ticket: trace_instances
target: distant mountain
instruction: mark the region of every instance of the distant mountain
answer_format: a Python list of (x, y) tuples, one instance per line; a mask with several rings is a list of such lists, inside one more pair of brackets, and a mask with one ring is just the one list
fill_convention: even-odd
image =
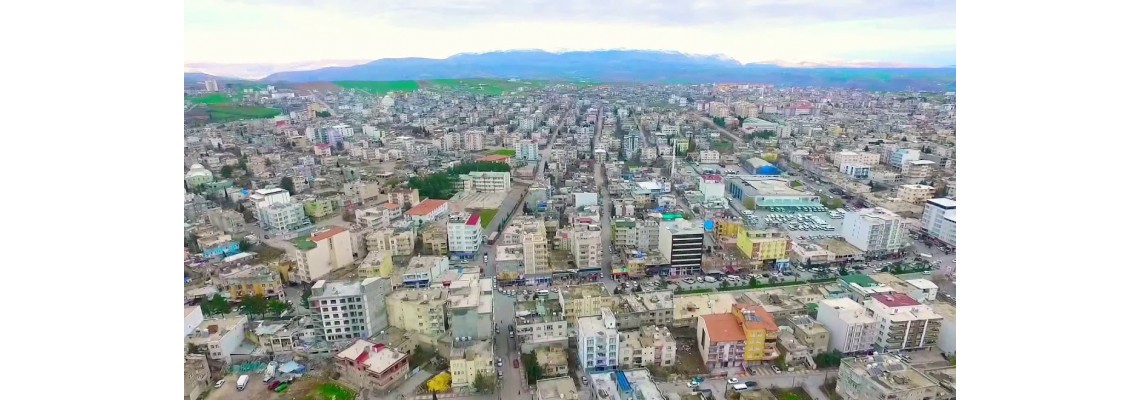
[(191, 73), (195, 72), (244, 79), (257, 80), (278, 72), (293, 71), (306, 71), (331, 67), (343, 67), (359, 65), (369, 62), (368, 60), (320, 60), (320, 61), (274, 64), (269, 63), (249, 64), (196, 63), (188, 63), (184, 65), (184, 72)]
[(631, 50), (583, 51), (556, 53), (532, 50), (471, 54), (460, 54), (443, 59), (411, 58), (382, 59), (355, 66), (319, 68), (314, 70), (281, 72), (270, 75), (261, 81), (296, 83), (354, 80), (369, 81), (418, 80), (460, 78), (508, 78), (608, 82), (658, 83), (766, 83), (789, 86), (845, 87), (872, 90), (945, 90), (955, 83), (955, 70), (951, 68), (899, 68), (883, 67), (879, 64), (859, 64), (855, 66), (823, 66), (816, 64), (789, 64), (777, 62), (744, 64), (724, 56), (692, 55), (674, 52)]

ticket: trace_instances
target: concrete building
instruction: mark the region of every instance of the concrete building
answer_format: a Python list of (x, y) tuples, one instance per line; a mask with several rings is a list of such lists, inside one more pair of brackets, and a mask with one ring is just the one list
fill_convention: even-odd
[(517, 342), (524, 353), (529, 353), (538, 348), (551, 347), (568, 348), (568, 325), (559, 300), (540, 296), (536, 299), (517, 302), (514, 321)]
[(745, 334), (740, 324), (731, 313), (701, 315), (697, 319), (697, 338), (698, 350), (706, 366), (711, 370), (730, 367), (745, 367), (744, 357), (745, 349)]
[(539, 366), (541, 368), (543, 376), (551, 377), (567, 375), (569, 372), (569, 362), (568, 355), (565, 348), (557, 347), (545, 347), (534, 350), (535, 356)]
[(812, 355), (823, 353), (829, 350), (830, 340), (830, 333), (824, 325), (809, 316), (803, 315), (797, 315), (789, 318), (794, 337), (801, 343), (807, 347)]
[(549, 242), (543, 221), (532, 217), (519, 216), (504, 231), (504, 237), (509, 233), (516, 234), (522, 250), (522, 258), (525, 276), (538, 282), (547, 281), (551, 279), (552, 270), (550, 264)]
[(578, 318), (583, 317), (601, 315), (602, 310), (612, 310), (618, 298), (613, 296), (601, 283), (588, 283), (590, 284), (576, 285), (559, 291), (557, 295), (565, 317), (568, 322), (568, 329), (576, 335), (577, 331), (574, 327)]
[(495, 360), (491, 340), (479, 340), (472, 344), (461, 347), (453, 347), (449, 359), (449, 371), (451, 375), (451, 383), (454, 388), (465, 389), (472, 387), (477, 376), (481, 374), (490, 381), (494, 381), (496, 374)]
[(536, 382), (536, 390), (537, 400), (572, 400), (580, 398), (577, 384), (573, 378), (565, 376), (555, 378), (541, 379)]
[(765, 362), (774, 361), (780, 354), (776, 346), (779, 330), (774, 316), (761, 305), (735, 304), (732, 309), (731, 314), (741, 326), (745, 336), (744, 359), (745, 365), (752, 366)]
[(429, 339), (438, 339), (445, 334), (444, 318), (447, 300), (446, 289), (440, 287), (412, 290), (399, 290), (387, 296), (388, 321), (390, 326), (411, 333), (419, 334)]
[(315, 281), (327, 275), (331, 272), (353, 264), (354, 258), (352, 247), (351, 234), (347, 229), (337, 226), (314, 231), (309, 237), (296, 238), (293, 243), (292, 259), (296, 262), (297, 266), (293, 272), (295, 281), (307, 283)]
[(232, 360), (231, 355), (243, 342), (245, 338), (245, 326), (248, 321), (248, 317), (241, 315), (233, 317), (215, 318), (202, 321), (186, 338), (186, 342), (191, 345), (203, 348), (210, 359), (221, 361), (225, 364), (230, 364)]
[(415, 236), (414, 232), (410, 229), (402, 228), (384, 228), (368, 234), (365, 238), (366, 249), (370, 252), (379, 251), (384, 251), (389, 252), (394, 256), (411, 256), (414, 250)]
[(393, 283), (409, 288), (425, 288), (430, 286), (440, 278), (449, 269), (449, 258), (442, 256), (413, 256), (400, 276), (400, 279)]
[(210, 370), (208, 360), (204, 355), (196, 354), (186, 354), (184, 357), (184, 400), (197, 400), (205, 397), (210, 388)]
[(440, 221), (421, 226), (420, 230), (421, 240), (423, 244), (423, 248), (420, 254), (427, 255), (448, 256), (448, 249), (446, 224)]
[(618, 333), (614, 314), (607, 309), (602, 309), (600, 315), (596, 316), (578, 318), (577, 323), (578, 358), (581, 370), (591, 372), (613, 371), (619, 369), (619, 353), (620, 337)]
[(956, 245), (956, 201), (944, 198), (933, 199), (927, 200), (924, 211), (921, 217), (920, 224), (922, 231), (927, 235), (947, 244), (952, 247)]
[(449, 252), (451, 256), (466, 259), (472, 259), (482, 246), (484, 241), (484, 231), (480, 223), (480, 215), (464, 212), (460, 213), (454, 213), (449, 217), (447, 225)]
[(896, 197), (901, 201), (914, 204), (923, 204), (934, 196), (935, 188), (932, 186), (916, 184), (905, 184), (899, 186), (896, 190)]
[(713, 150), (703, 150), (698, 153), (698, 162), (701, 164), (715, 164), (719, 163), (721, 159), (720, 152)]
[(841, 229), (843, 239), (861, 251), (872, 254), (885, 254), (897, 251), (903, 247), (903, 239), (904, 235), (901, 217), (885, 208), (875, 207), (846, 213)]
[(520, 140), (515, 142), (515, 157), (520, 160), (533, 161), (539, 160), (540, 156), (540, 150), (537, 142), (533, 140)]
[(365, 277), (391, 278), (394, 270), (394, 265), (391, 253), (383, 250), (373, 252), (369, 252), (367, 256), (360, 263), (357, 268), (358, 276)]
[(904, 400), (946, 400), (954, 397), (949, 390), (944, 388), (929, 375), (909, 365), (895, 355), (881, 354), (877, 355), (847, 358), (841, 361), (836, 391), (844, 400), (876, 400), (881, 399)]
[(847, 297), (860, 304), (864, 304), (869, 301), (872, 295), (879, 294), (892, 294), (897, 292), (896, 288), (883, 282), (876, 280), (869, 276), (862, 274), (851, 274), (838, 277), (838, 286), (847, 293)]
[(580, 270), (587, 269), (600, 269), (603, 243), (601, 241), (601, 226), (597, 224), (582, 224), (574, 226), (571, 232), (570, 251), (576, 268)]
[(185, 175), (185, 183), (189, 188), (194, 189), (207, 184), (213, 182), (213, 177), (212, 172), (202, 165), (200, 164), (193, 164)]
[(934, 312), (943, 317), (942, 324), (942, 328), (936, 344), (939, 351), (945, 354), (956, 354), (956, 307), (947, 303), (938, 302), (931, 305)]
[(647, 369), (635, 369), (612, 372), (602, 372), (592, 373), (586, 378), (590, 382), (587, 386), (592, 390), (591, 399), (622, 400), (665, 400), (673, 397), (666, 397), (654, 382)]
[(781, 178), (767, 177), (756, 175), (736, 175), (728, 178), (728, 195), (741, 201), (745, 208), (750, 208), (780, 206), (820, 206), (820, 197), (797, 189), (791, 188), (789, 180)]
[(374, 343), (364, 340), (358, 340), (350, 346), (335, 355), (334, 362), (341, 379), (357, 388), (365, 388), (383, 392), (395, 388), (409, 377), (409, 356), (382, 344)]
[(862, 180), (870, 178), (872, 171), (872, 167), (865, 164), (850, 163), (848, 164), (844, 164), (840, 166), (840, 172), (856, 180)]
[(451, 331), (450, 335), (454, 338), (459, 337), (481, 339), (492, 339), (494, 332), (494, 322), (492, 317), (493, 307), (493, 286), (491, 278), (479, 279), (479, 272), (463, 274), (453, 281), (442, 283), (448, 288), (447, 315)]
[(909, 161), (915, 161), (921, 159), (921, 151), (914, 149), (898, 149), (891, 153), (888, 159), (888, 164), (892, 167), (900, 169)]
[(380, 278), (367, 278), (360, 281), (317, 281), (313, 286), (308, 306), (314, 317), (314, 323), (317, 327), (316, 334), (323, 337), (328, 342), (345, 342), (350, 340), (368, 338), (377, 334), (388, 327), (386, 297), (392, 290), (388, 279)]
[(875, 344), (875, 348), (880, 351), (925, 349), (932, 347), (936, 344), (941, 328), (942, 317), (933, 311), (932, 307), (920, 303), (904, 294), (877, 294), (871, 296), (872, 300), (865, 304), (866, 308), (875, 320), (878, 327)]
[(868, 166), (878, 165), (880, 163), (881, 155), (876, 153), (866, 152), (857, 152), (844, 150), (832, 153), (831, 158), (834, 165), (838, 167), (849, 164), (856, 164)]
[(654, 365), (664, 368), (673, 366), (676, 361), (676, 342), (673, 338), (667, 326), (645, 325), (635, 332), (626, 332), (620, 333), (620, 364), (622, 368), (633, 368)]
[(875, 320), (863, 306), (848, 298), (840, 298), (836, 299), (826, 299), (818, 302), (817, 319), (830, 333), (829, 350), (837, 350), (845, 354), (858, 354), (870, 352), (873, 348), (878, 335), (878, 327)]
[(670, 326), (673, 322), (673, 292), (668, 290), (624, 294), (618, 297), (612, 310), (616, 314), (618, 330), (638, 329), (645, 326)]
[(228, 292), (231, 299), (240, 299), (245, 296), (263, 296), (273, 299), (283, 299), (285, 294), (280, 271), (265, 265), (243, 265), (230, 269), (221, 271), (215, 279), (219, 288)]
[(775, 229), (742, 229), (738, 231), (736, 243), (739, 250), (744, 254), (748, 255), (751, 260), (767, 262), (773, 262), (776, 260), (788, 258), (791, 245), (790, 239), (785, 232)]
[(414, 225), (420, 225), (437, 219), (448, 214), (449, 206), (447, 200), (425, 199), (408, 210), (404, 214), (409, 217)]
[(719, 175), (713, 175), (703, 175), (698, 185), (698, 190), (703, 194), (705, 203), (712, 202), (719, 202), (725, 200), (725, 185), (723, 177)]
[(184, 335), (189, 335), (195, 331), (201, 324), (204, 320), (204, 316), (200, 305), (188, 306), (184, 307)]
[(293, 200), (288, 191), (278, 188), (272, 189), (259, 189), (249, 196), (254, 208), (254, 214), (262, 228), (268, 231), (283, 231), (296, 229), (307, 225), (311, 222), (306, 218), (303, 205)]
[(508, 191), (511, 187), (511, 172), (475, 171), (459, 176), (464, 191), (479, 193), (494, 193)]
[(671, 266), (670, 276), (685, 276), (698, 275), (702, 272), (704, 233), (703, 228), (687, 220), (679, 219), (668, 221), (662, 221), (659, 226), (658, 244), (661, 254), (667, 258)]

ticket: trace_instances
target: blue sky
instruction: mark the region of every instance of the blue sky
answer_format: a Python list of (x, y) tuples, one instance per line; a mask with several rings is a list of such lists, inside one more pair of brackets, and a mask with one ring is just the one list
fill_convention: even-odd
[(621, 49), (671, 50), (697, 54), (723, 54), (744, 62), (810, 62), (817, 63), (890, 62), (937, 66), (955, 64), (955, 2), (939, 0), (714, 0), (692, 1), (670, 0), (371, 0), (186, 0), (185, 5), (185, 61), (211, 63), (288, 63), (327, 60), (365, 60), (400, 57), (442, 58), (458, 53), (517, 49), (570, 50)]

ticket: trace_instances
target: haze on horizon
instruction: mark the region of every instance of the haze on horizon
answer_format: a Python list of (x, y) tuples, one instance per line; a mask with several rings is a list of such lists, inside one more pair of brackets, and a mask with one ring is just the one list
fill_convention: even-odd
[(744, 63), (767, 62), (835, 64), (873, 62), (926, 66), (955, 65), (955, 3), (951, 0), (669, 0), (585, 0), (563, 1), (523, 0), (385, 0), (188, 0), (185, 4), (185, 63), (190, 64), (300, 64), (326, 60), (369, 60), (406, 57), (444, 58), (456, 54), (522, 49), (557, 51), (615, 49), (664, 50), (696, 54), (723, 54)]

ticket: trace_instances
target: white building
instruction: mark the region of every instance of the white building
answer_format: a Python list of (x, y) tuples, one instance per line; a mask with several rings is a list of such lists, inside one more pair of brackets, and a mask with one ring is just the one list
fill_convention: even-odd
[(464, 186), (464, 190), (480, 193), (490, 193), (508, 191), (511, 187), (511, 172), (478, 171), (474, 171), (460, 176)]
[(703, 150), (698, 153), (699, 155), (698, 159), (699, 163), (704, 164), (715, 164), (719, 163), (721, 158), (719, 152), (714, 150)]
[(865, 305), (877, 326), (875, 348), (880, 351), (923, 349), (933, 347), (937, 342), (941, 327), (942, 317), (933, 311), (931, 307), (923, 304), (904, 294), (875, 294)]
[(406, 287), (413, 287), (417, 288), (428, 287), (448, 270), (449, 262), (447, 257), (439, 256), (414, 256), (409, 262), (402, 275), (402, 280), (394, 284), (401, 284)]
[(841, 231), (843, 239), (863, 252), (874, 253), (880, 253), (896, 251), (903, 246), (902, 218), (887, 209), (877, 207), (848, 212), (844, 217)]
[(847, 164), (857, 164), (871, 166), (879, 164), (881, 158), (880, 154), (868, 152), (862, 152), (846, 151), (837, 151), (831, 155), (833, 165), (840, 166)]
[(703, 175), (698, 185), (699, 190), (704, 196), (705, 202), (717, 202), (725, 199), (725, 184), (723, 178), (719, 175)]
[(300, 282), (313, 282), (340, 268), (352, 265), (354, 261), (351, 234), (347, 229), (337, 226), (313, 232), (309, 237), (296, 239), (293, 243), (295, 247), (292, 256), (297, 265), (293, 273), (294, 280)]
[(824, 325), (830, 333), (829, 350), (837, 350), (845, 354), (866, 352), (872, 350), (876, 341), (877, 331), (876, 321), (863, 306), (848, 298), (838, 298), (836, 299), (824, 299), (818, 303), (817, 320), (820, 324)]
[(516, 151), (515, 158), (520, 160), (533, 161), (539, 160), (540, 156), (540, 150), (538, 144), (533, 140), (520, 140), (515, 142), (514, 146)]
[(877, 400), (881, 399), (902, 400), (945, 400), (954, 398), (953, 391), (944, 387), (930, 375), (907, 364), (896, 355), (890, 354), (881, 354), (872, 356), (854, 357), (842, 360), (839, 370), (836, 391), (843, 400)]
[(620, 333), (620, 364), (623, 368), (642, 367), (653, 365), (665, 368), (673, 366), (676, 361), (676, 343), (667, 326), (640, 326), (639, 331)]
[(760, 131), (770, 131), (774, 132), (779, 128), (779, 124), (761, 119), (757, 118), (746, 118), (741, 125), (741, 130), (748, 133)]
[(280, 188), (272, 189), (259, 189), (249, 196), (254, 206), (254, 213), (258, 220), (260, 226), (267, 231), (281, 231), (294, 229), (310, 224), (304, 213), (304, 208), (302, 204), (293, 200), (288, 191)]
[(249, 321), (246, 316), (241, 315), (233, 317), (209, 319), (202, 322), (187, 336), (187, 343), (196, 346), (205, 348), (207, 356), (211, 359), (219, 360), (227, 364), (231, 363), (231, 355), (242, 343), (245, 339), (244, 325)]
[(945, 198), (930, 199), (926, 201), (926, 205), (920, 221), (920, 226), (928, 235), (952, 246), (956, 245), (956, 201)]
[(463, 212), (450, 215), (447, 223), (448, 249), (451, 254), (466, 258), (472, 258), (482, 245), (484, 240), (484, 231), (480, 222), (480, 215)]
[(619, 369), (619, 354), (620, 338), (616, 326), (616, 319), (613, 313), (607, 309), (601, 309), (601, 316), (581, 317), (577, 320), (578, 358), (582, 371), (593, 372), (611, 371)]
[(577, 269), (585, 269), (600, 268), (602, 255), (601, 226), (594, 224), (587, 225), (578, 225), (574, 227), (571, 233), (571, 253)]
[(189, 335), (194, 332), (194, 330), (198, 328), (204, 320), (203, 313), (200, 306), (196, 306), (190, 307), (184, 307), (184, 335)]
[(462, 136), (463, 149), (470, 151), (480, 151), (484, 149), (483, 132), (481, 131), (467, 131)]
[(842, 164), (840, 167), (840, 172), (853, 178), (858, 180), (867, 179), (870, 177), (871, 167), (865, 164), (852, 163), (850, 164)]
[(357, 281), (331, 281), (319, 280), (313, 285), (309, 303), (316, 327), (316, 333), (329, 342), (345, 341), (368, 338), (387, 328), (386, 296), (392, 289), (388, 279), (373, 277)]

